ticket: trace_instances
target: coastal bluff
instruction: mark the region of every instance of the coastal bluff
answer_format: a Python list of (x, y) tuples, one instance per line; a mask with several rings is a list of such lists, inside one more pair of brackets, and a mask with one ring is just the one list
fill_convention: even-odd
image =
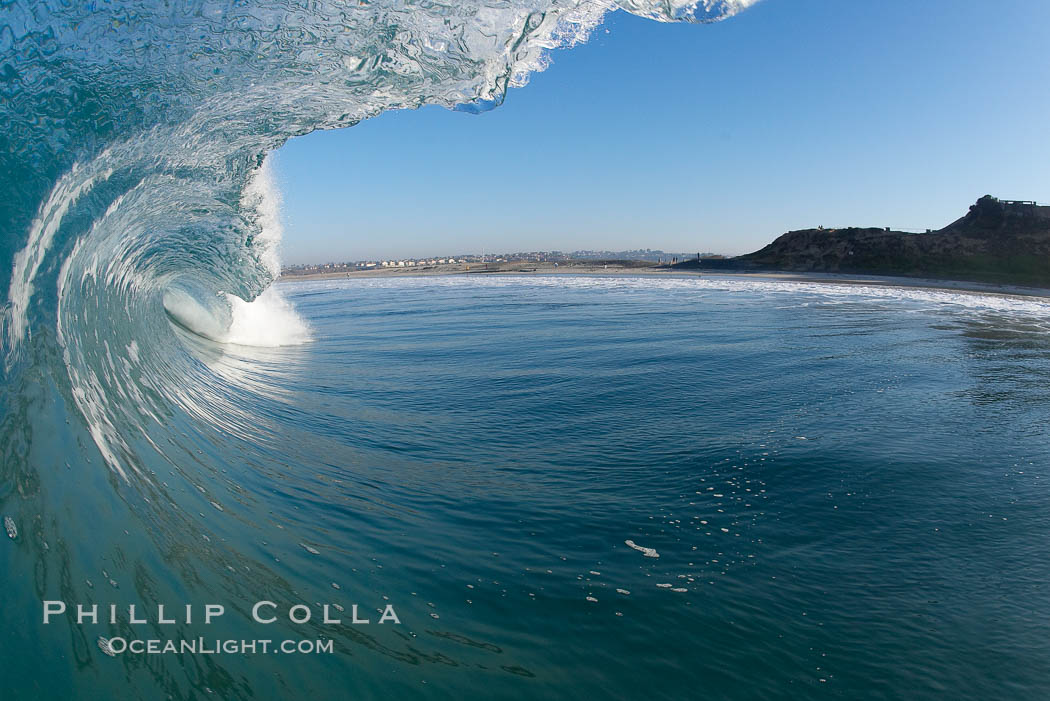
[(970, 207), (966, 215), (939, 230), (917, 233), (874, 228), (807, 229), (787, 232), (759, 251), (721, 261), (692, 260), (682, 267), (702, 268), (771, 269), (784, 271), (853, 273), (928, 277), (1050, 287), (1050, 206), (1040, 206), (1033, 202), (1000, 200), (986, 194)]

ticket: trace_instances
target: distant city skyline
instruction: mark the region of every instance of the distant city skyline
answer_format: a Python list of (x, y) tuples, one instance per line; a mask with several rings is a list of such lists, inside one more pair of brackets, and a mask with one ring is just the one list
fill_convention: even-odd
[(284, 196), (284, 264), (450, 255), (457, 251), (656, 248), (733, 255), (757, 250), (786, 230), (819, 226), (883, 226), (920, 231), (945, 226), (982, 195), (1050, 201), (1050, 145), (1045, 126), (1050, 109), (1050, 60), (1044, 47), (1050, 4), (1036, 0), (1012, 0), (989, 7), (975, 1), (843, 3), (832, 0), (765, 0), (735, 18), (710, 26), (665, 25), (615, 12), (586, 45), (553, 53), (553, 65), (524, 88), (511, 90), (504, 105), (479, 117), (435, 108), (388, 113), (350, 129), (297, 137), (275, 155), (276, 175)]
[(286, 271), (305, 268), (327, 268), (369, 264), (376, 267), (388, 267), (449, 264), (458, 263), (520, 261), (599, 260), (626, 260), (660, 262), (696, 257), (719, 257), (717, 253), (700, 251), (691, 253), (664, 251), (660, 249), (633, 249), (617, 251), (587, 249), (583, 250), (563, 251), (556, 249), (549, 251), (511, 251), (484, 253), (458, 253), (435, 256), (420, 256), (323, 260), (300, 263), (290, 263), (283, 266)]

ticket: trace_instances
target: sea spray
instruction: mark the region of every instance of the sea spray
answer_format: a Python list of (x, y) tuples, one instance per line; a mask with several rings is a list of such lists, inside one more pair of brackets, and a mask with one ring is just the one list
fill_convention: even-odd
[(223, 341), (229, 343), (250, 346), (275, 346), (296, 345), (310, 340), (310, 329), (296, 311), (281, 295), (279, 289), (270, 287), (252, 302), (246, 302), (233, 295), (226, 295), (231, 307), (232, 319)]

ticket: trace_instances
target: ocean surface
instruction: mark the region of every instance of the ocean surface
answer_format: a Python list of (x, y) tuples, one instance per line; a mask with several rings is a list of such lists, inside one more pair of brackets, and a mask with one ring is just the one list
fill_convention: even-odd
[[(433, 699), (643, 698), (1047, 699), (1050, 695), (1050, 438), (1050, 302), (927, 290), (707, 278), (471, 277), (280, 283), (280, 196), (267, 155), (295, 135), (356, 124), (385, 111), (431, 105), (483, 113), (548, 64), (551, 50), (580, 44), (614, 10), (663, 21), (713, 22), (746, 9), (754, 0), (405, 0), (73, 3), (11, 0), (0, 9), (0, 699)], [(272, 641), (293, 642), (293, 652), (134, 653), (127, 641)], [(498, 149), (488, 149), (485, 165), (499, 178)], [(98, 619), (78, 619), (77, 608), (98, 605)]]
[[(2, 504), (19, 533), (0, 547), (4, 573), (5, 698), (662, 698), (1043, 699), (1050, 693), (1050, 334), (1050, 301), (942, 291), (719, 278), (490, 277), (476, 276), (283, 283), (274, 286), (294, 320), (295, 346), (257, 347), (215, 342), (165, 320), (183, 366), (162, 393), (145, 357), (112, 363), (130, 381), (109, 429), (125, 443), (115, 461), (130, 478), (108, 467), (90, 433), (102, 430), (57, 403), (29, 419), (25, 445), (4, 444), (5, 457), (23, 448), (41, 477), (14, 479)], [(229, 611), (215, 624), (39, 624), (42, 599), (108, 603), (224, 603)], [(106, 655), (96, 639), (115, 637), (333, 639), (334, 653), (307, 655)], [(272, 600), (283, 620), (265, 627), (250, 621), (250, 606)], [(307, 625), (289, 624), (282, 612), (302, 602), (315, 612)], [(343, 606), (342, 626), (319, 622), (323, 604)], [(401, 625), (376, 621), (386, 603), (395, 607)], [(354, 602), (371, 625), (348, 623)], [(35, 435), (47, 417), (58, 434)]]

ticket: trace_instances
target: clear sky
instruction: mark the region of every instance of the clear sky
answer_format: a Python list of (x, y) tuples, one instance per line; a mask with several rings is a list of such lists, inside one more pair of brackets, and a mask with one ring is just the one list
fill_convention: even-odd
[(615, 12), (585, 45), (553, 54), (553, 65), (523, 88), (511, 91), (501, 108), (477, 115), (432, 108), (388, 113), (349, 129), (316, 133), (291, 141), (276, 154), (277, 177), (284, 195), (285, 263), (506, 251), (652, 248), (737, 254), (757, 249), (784, 231), (813, 226), (890, 226), (909, 229), (939, 228), (959, 216), (982, 194), (1050, 202), (1050, 2), (1043, 0), (765, 0), (738, 16), (714, 25), (668, 25)]

